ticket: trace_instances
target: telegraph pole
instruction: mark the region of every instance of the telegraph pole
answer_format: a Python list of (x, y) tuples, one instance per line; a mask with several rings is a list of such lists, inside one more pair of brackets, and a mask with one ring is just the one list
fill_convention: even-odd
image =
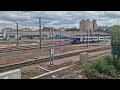
[(90, 36), (92, 36), (92, 32), (90, 28)]
[(86, 27), (87, 33), (87, 48), (89, 48), (89, 34), (88, 23), (86, 23)]
[(61, 43), (61, 29), (60, 31), (60, 45)]
[(54, 65), (53, 60), (54, 62), (54, 28), (50, 28), (50, 38), (49, 36), (50, 42), (50, 65)]
[(87, 48), (89, 48), (89, 30), (87, 28)]
[(41, 51), (41, 18), (39, 18), (39, 48)]
[(74, 37), (74, 29), (73, 31), (73, 39)]
[(16, 45), (19, 46), (18, 35), (18, 23), (16, 23), (17, 29), (17, 41)]

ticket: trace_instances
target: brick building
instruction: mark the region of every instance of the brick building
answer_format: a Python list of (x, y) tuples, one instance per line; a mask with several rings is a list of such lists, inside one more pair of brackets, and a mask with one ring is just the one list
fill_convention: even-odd
[(88, 30), (92, 30), (93, 31), (97, 29), (97, 21), (95, 20), (91, 21), (88, 19), (86, 20), (84, 20), (80, 21), (79, 25), (80, 27), (80, 31), (86, 32)]

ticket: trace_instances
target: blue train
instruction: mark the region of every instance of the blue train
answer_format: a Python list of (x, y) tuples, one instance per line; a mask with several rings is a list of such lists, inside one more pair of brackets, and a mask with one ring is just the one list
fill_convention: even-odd
[(70, 39), (70, 37), (61, 35), (57, 35), (53, 38), (56, 39)]
[(109, 36), (87, 36), (89, 37), (85, 36), (75, 36), (75, 37), (71, 39), (73, 40), (69, 43), (76, 44), (81, 43), (85, 43), (89, 41), (90, 42), (96, 42), (108, 40)]

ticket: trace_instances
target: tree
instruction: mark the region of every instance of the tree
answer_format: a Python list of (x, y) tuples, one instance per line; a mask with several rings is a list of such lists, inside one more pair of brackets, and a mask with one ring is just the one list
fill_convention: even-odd
[(77, 31), (78, 31), (80, 30), (75, 27), (71, 28), (66, 28), (66, 31), (74, 31), (72, 30)]
[(108, 27), (108, 32), (112, 35), (120, 35), (120, 25), (115, 25), (113, 26), (109, 28)]
[(44, 27), (41, 29), (46, 30), (50, 30), (51, 27)]
[(115, 25), (109, 28), (109, 32), (111, 35), (111, 39), (112, 49), (113, 59), (116, 54), (118, 59), (119, 57), (120, 59), (120, 25)]
[(111, 40), (112, 45), (120, 45), (120, 25), (115, 25), (113, 26), (108, 29), (109, 34), (110, 32), (111, 38), (112, 42)]

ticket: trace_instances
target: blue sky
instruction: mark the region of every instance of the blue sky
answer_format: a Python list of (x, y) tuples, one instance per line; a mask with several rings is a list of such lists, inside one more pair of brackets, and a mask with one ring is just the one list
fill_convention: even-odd
[(38, 19), (39, 17), (43, 18), (42, 21), (42, 26), (55, 27), (55, 28), (64, 27), (68, 28), (71, 27), (77, 27), (78, 29), (79, 25), (79, 22), (83, 19), (96, 19), (98, 24), (98, 26), (103, 26), (104, 24), (104, 26), (108, 25), (109, 26), (113, 25), (120, 24), (120, 11), (0, 11), (0, 29), (8, 27), (15, 28), (16, 28), (16, 24), (14, 23), (18, 22), (19, 24), (19, 28), (22, 28), (27, 27), (33, 29), (38, 29)]

